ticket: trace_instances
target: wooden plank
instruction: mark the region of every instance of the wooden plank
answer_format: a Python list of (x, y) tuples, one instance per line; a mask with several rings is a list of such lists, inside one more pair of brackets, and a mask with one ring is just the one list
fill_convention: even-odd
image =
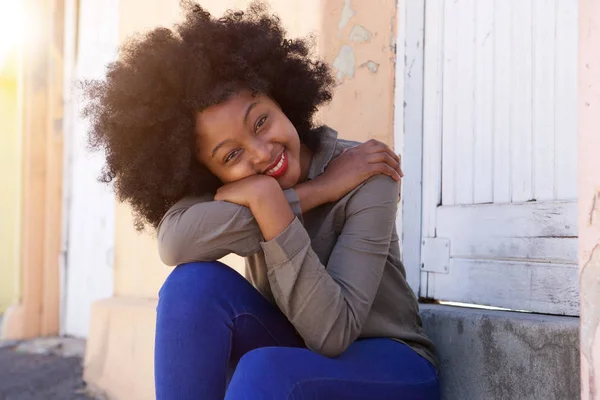
[(478, 237), (459, 235), (449, 237), (451, 243), (450, 247), (451, 257), (461, 258), (484, 259), (532, 261), (565, 264), (578, 264), (578, 238), (554, 238), (550, 237), (518, 238)]
[(493, 116), (494, 82), (493, 78), (494, 66), (494, 0), (478, 0), (475, 4), (476, 8), (475, 53), (475, 109), (474, 116), (475, 120), (474, 139), (474, 190), (473, 203), (491, 203), (493, 198)]
[(577, 265), (545, 264), (526, 262), (516, 262), (504, 261), (451, 259), (449, 274), (429, 274), (429, 289), (434, 298), (441, 301), (450, 301), (493, 306), (525, 311), (577, 316), (579, 312)]
[(21, 237), (22, 250), (21, 254), (22, 266), (21, 296), (22, 300), (23, 316), (21, 321), (9, 321), (7, 325), (19, 325), (10, 329), (12, 338), (29, 338), (39, 336), (41, 332), (41, 321), (40, 312), (42, 308), (43, 294), (44, 241), (46, 232), (42, 229), (44, 222), (46, 187), (46, 161), (47, 157), (46, 148), (47, 137), (45, 133), (47, 113), (47, 79), (45, 75), (40, 76), (39, 69), (45, 74), (46, 58), (43, 43), (24, 52), (23, 74), (23, 210)]
[(554, 178), (555, 146), (554, 117), (555, 111), (555, 102), (554, 79), (555, 55), (554, 51), (555, 45), (556, 0), (534, 0), (533, 6), (535, 18), (533, 39), (533, 120), (534, 174), (534, 199), (539, 200), (554, 200)]
[(445, 98), (456, 103), (456, 124), (455, 141), (452, 149), (445, 150), (445, 155), (452, 150), (455, 162), (455, 204), (473, 204), (474, 156), (474, 103), (475, 67), (474, 57), (475, 21), (475, 0), (463, 0), (455, 2), (456, 12), (455, 16), (458, 29), (455, 45), (457, 51), (456, 74), (452, 74), (447, 78), (459, 82), (457, 90)]
[(494, 83), (493, 152), (494, 156), (493, 169), (493, 198), (495, 203), (509, 203), (511, 198), (511, 176), (510, 151), (511, 87), (512, 75), (510, 66), (512, 57), (511, 42), (511, 31), (512, 27), (511, 10), (512, 6), (510, 1), (495, 1), (494, 6)]
[(25, 5), (34, 15), (40, 23), (35, 34), (31, 36), (28, 46), (24, 48), (20, 76), (23, 141), (23, 197), (21, 243), (22, 274), (21, 279), (21, 303), (9, 312), (4, 321), (4, 332), (7, 338), (21, 339), (45, 335), (54, 335), (58, 333), (59, 317), (59, 272), (62, 196), (62, 134), (61, 130), (62, 106), (62, 36), (63, 4), (62, 0), (48, 1), (28, 0)]
[(512, 192), (511, 201), (516, 202), (529, 201), (533, 199), (532, 134), (532, 31), (532, 12), (531, 1), (512, 0), (512, 12), (511, 49), (512, 53), (511, 68), (513, 75), (511, 91), (511, 104), (510, 133), (511, 143), (510, 152)]
[(47, 136), (46, 190), (45, 215), (43, 226), (45, 233), (45, 240), (43, 244), (44, 258), (43, 287), (43, 302), (41, 318), (41, 335), (56, 335), (59, 331), (59, 306), (60, 292), (59, 263), (61, 252), (62, 224), (62, 202), (63, 188), (62, 184), (63, 166), (63, 86), (64, 6), (64, 0), (55, 0), (50, 2), (50, 6), (46, 17), (52, 21), (48, 32), (50, 39), (47, 45), (48, 68), (46, 72), (48, 84), (48, 112), (45, 131)]
[(398, 59), (405, 61), (397, 63), (403, 66), (401, 72), (404, 76), (404, 105), (403, 110), (405, 151), (403, 153), (403, 159), (405, 176), (403, 180), (403, 231), (405, 232), (403, 240), (403, 260), (407, 271), (415, 271), (407, 276), (408, 283), (416, 293), (422, 280), (420, 280), (420, 253), (422, 202), (421, 192), (422, 188), (423, 120), (423, 59), (424, 27), (424, 0), (406, 0), (405, 5), (405, 24), (404, 41), (398, 43)]
[(442, 171), (442, 137), (443, 89), (443, 76), (444, 56), (443, 52), (444, 38), (444, 1), (426, 2), (426, 13), (425, 20), (427, 24), (426, 31), (427, 37), (425, 41), (424, 56), (424, 93), (423, 148), (427, 150), (423, 152), (423, 214), (422, 227), (424, 237), (435, 237), (435, 220), (436, 210), (441, 201)]
[(577, 237), (577, 202), (533, 202), (532, 203), (479, 205), (467, 206), (445, 206), (439, 207), (437, 216), (438, 222), (437, 236), (443, 238), (452, 238), (457, 236), (472, 237), (518, 238), (523, 237)]
[(443, 134), (442, 147), (443, 154), (442, 161), (442, 204), (451, 205), (456, 204), (456, 143), (457, 137), (456, 132), (457, 94), (459, 89), (458, 80), (458, 59), (459, 57), (457, 37), (458, 29), (458, 7), (456, 2), (449, 1), (445, 1), (444, 20), (444, 48), (443, 52), (444, 56), (443, 77), (443, 116), (442, 121), (443, 125), (442, 130)]
[(555, 141), (556, 145), (555, 160), (556, 200), (577, 199), (577, 90), (578, 8), (577, 3), (570, 0), (557, 0), (555, 44), (556, 42), (555, 57), (556, 68), (555, 79), (556, 100), (555, 107)]

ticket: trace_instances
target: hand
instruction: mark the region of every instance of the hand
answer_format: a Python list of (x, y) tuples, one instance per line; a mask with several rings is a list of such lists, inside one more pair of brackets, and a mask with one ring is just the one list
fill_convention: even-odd
[(322, 181), (323, 186), (327, 192), (328, 202), (337, 201), (353, 189), (372, 176), (378, 174), (384, 174), (389, 176), (399, 182), (403, 176), (403, 173), (400, 166), (400, 157), (393, 152), (386, 144), (373, 139), (355, 147), (348, 149), (330, 162), (324, 173), (317, 178)]
[(278, 182), (273, 178), (266, 175), (253, 175), (238, 181), (226, 184), (219, 188), (215, 195), (215, 200), (220, 200), (229, 202), (248, 207), (253, 214), (258, 224), (265, 241), (271, 240), (284, 231), (287, 226), (292, 222), (295, 217)]
[(221, 186), (216, 192), (214, 200), (226, 201), (251, 208), (255, 204), (260, 200), (261, 196), (267, 196), (274, 190), (282, 191), (279, 185), (275, 179), (266, 175), (253, 175), (246, 178)]

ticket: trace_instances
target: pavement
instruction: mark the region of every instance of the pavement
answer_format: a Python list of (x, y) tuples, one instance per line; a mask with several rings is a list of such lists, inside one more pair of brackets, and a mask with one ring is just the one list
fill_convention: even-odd
[(42, 338), (26, 341), (0, 341), (0, 400), (101, 400), (106, 399), (101, 394), (93, 392), (87, 388), (82, 378), (82, 362), (85, 346), (85, 340), (63, 337), (54, 337), (52, 338)]

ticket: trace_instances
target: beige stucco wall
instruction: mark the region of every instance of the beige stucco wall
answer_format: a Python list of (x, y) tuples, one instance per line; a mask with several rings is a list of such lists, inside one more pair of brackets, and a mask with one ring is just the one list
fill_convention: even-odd
[[(364, 141), (374, 137), (393, 145), (394, 48), (396, 7), (396, 0), (359, 1), (343, 0), (270, 0), (272, 10), (279, 15), (291, 36), (303, 36), (313, 33), (317, 35), (316, 46), (317, 54), (335, 67), (339, 82), (332, 104), (320, 111), (319, 120), (339, 130), (341, 137)], [(115, 297), (95, 304), (92, 311), (92, 320), (85, 363), (85, 378), (87, 382), (106, 391), (111, 398), (132, 400), (153, 398), (152, 356), (157, 292), (170, 269), (162, 265), (158, 257), (155, 239), (149, 234), (140, 234), (134, 230), (129, 207), (118, 203), (116, 210), (115, 255)], [(178, 2), (170, 0), (120, 0), (119, 33), (121, 42), (131, 34), (160, 25), (169, 25), (179, 18)], [(228, 8), (243, 8), (250, 1), (242, 0), (206, 0), (199, 2), (215, 15), (219, 15)], [(237, 256), (230, 256), (224, 261), (241, 271), (243, 264)]]
[(592, 0), (580, 0), (579, 55), (579, 170), (578, 174), (579, 224), (580, 289), (581, 303), (581, 330), (582, 400), (600, 400), (600, 51), (600, 2)]
[(10, 305), (18, 302), (19, 290), (19, 267), (21, 206), (21, 137), (18, 127), (18, 105), (16, 54), (12, 54), (0, 69), (0, 194), (0, 313), (4, 312)]

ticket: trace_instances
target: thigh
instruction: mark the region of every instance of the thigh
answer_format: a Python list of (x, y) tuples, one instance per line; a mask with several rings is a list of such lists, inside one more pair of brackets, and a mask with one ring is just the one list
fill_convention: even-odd
[(303, 345), (293, 327), (277, 307), (269, 302), (239, 274), (223, 264), (216, 262), (197, 262), (176, 267), (165, 282), (160, 292), (157, 314), (155, 349), (155, 373), (157, 399), (223, 399), (227, 382), (240, 357), (250, 350), (265, 346), (298, 346)]
[(242, 358), (234, 375), (226, 396), (226, 400), (255, 399), (334, 400), (339, 399), (352, 400), (373, 399), (434, 400), (439, 398), (437, 376), (432, 365), (404, 344), (387, 339), (366, 339), (355, 342), (340, 357), (333, 359), (322, 356), (306, 349), (288, 348), (264, 348), (251, 351)]

